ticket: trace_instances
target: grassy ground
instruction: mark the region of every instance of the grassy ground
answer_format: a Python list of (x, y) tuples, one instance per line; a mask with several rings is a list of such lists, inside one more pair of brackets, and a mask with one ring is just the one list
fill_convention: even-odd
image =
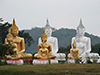
[(0, 75), (100, 75), (100, 64), (54, 64), (50, 65), (10, 65), (0, 66)]

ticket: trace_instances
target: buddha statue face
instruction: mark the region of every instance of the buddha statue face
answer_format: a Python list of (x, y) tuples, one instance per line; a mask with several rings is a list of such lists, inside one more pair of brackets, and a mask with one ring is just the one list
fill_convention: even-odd
[(13, 28), (12, 27), (11, 32), (14, 37), (18, 36), (18, 32), (17, 28)]
[(84, 36), (85, 32), (85, 28), (82, 23), (82, 20), (80, 18), (80, 23), (78, 27), (77, 28), (77, 34), (81, 36)]
[(85, 32), (85, 29), (84, 28), (80, 28), (78, 29), (77, 30), (77, 34), (81, 35), (79, 36), (84, 36)]
[(47, 36), (51, 36), (52, 34), (52, 29), (51, 28), (47, 28), (46, 27), (45, 32)]
[(42, 42), (47, 42), (47, 37), (41, 37)]
[(19, 30), (15, 23), (15, 19), (13, 19), (13, 23), (9, 30), (9, 34), (10, 32), (13, 36), (14, 37), (18, 36), (18, 32)]
[(47, 36), (51, 36), (52, 34), (52, 29), (50, 25), (49, 26), (49, 22), (47, 18), (47, 23), (45, 27), (45, 32)]
[(73, 44), (73, 48), (76, 48), (76, 44)]
[(41, 38), (42, 42), (47, 42), (47, 35), (45, 33), (45, 29), (43, 29), (43, 35), (42, 33)]

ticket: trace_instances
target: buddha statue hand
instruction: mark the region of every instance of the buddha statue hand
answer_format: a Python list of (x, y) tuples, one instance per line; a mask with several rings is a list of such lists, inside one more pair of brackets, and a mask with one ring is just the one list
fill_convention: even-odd
[(21, 54), (25, 52), (25, 49), (24, 49), (19, 52), (17, 53), (20, 54)]

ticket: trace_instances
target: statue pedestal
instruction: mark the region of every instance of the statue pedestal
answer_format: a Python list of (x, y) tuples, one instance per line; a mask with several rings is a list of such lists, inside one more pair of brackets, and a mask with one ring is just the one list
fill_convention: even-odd
[(68, 63), (74, 63), (75, 65), (75, 60), (73, 59), (68, 59)]
[[(49, 64), (49, 60), (47, 59), (34, 59), (33, 62), (33, 64)], [(51, 64), (57, 64), (59, 62), (55, 59), (50, 59)]]
[(98, 53), (89, 53), (87, 57), (89, 57), (91, 62), (92, 62), (96, 61), (96, 63), (100, 63), (100, 57)]
[(97, 63), (100, 63), (100, 55), (99, 58), (97, 61)]
[(56, 53), (55, 56), (56, 54), (56, 58), (55, 59), (59, 61), (66, 61), (65, 56), (66, 58), (66, 54), (62, 53)]
[[(6, 64), (11, 64), (22, 65), (26, 63), (26, 64), (30, 64), (28, 63), (32, 64), (33, 63), (29, 63), (32, 62), (32, 59), (30, 58), (26, 59), (9, 59), (5, 61), (8, 63)], [(5, 60), (4, 58), (2, 61), (3, 63)]]
[(98, 60), (100, 56), (99, 55), (98, 53), (90, 53), (89, 52), (88, 57), (90, 57), (90, 59)]
[[(23, 65), (24, 63), (25, 62), (21, 59), (9, 59), (5, 61), (8, 63), (6, 64), (10, 64)], [(3, 63), (5, 60), (4, 58), (2, 61)]]
[(32, 64), (33, 59), (31, 58), (25, 58), (27, 59), (22, 59), (24, 62), (24, 64)]

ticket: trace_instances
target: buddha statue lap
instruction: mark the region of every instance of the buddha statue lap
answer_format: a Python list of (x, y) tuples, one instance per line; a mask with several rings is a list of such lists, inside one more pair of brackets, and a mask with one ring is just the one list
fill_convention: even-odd
[(32, 57), (32, 54), (23, 53), (25, 52), (25, 49), (24, 38), (18, 37), (18, 32), (19, 30), (15, 23), (15, 20), (13, 18), (13, 25), (10, 27), (9, 32), (7, 36), (7, 38), (5, 38), (5, 44), (8, 44), (9, 41), (15, 48), (14, 47), (14, 51), (16, 51), (16, 54), (9, 56), (11, 55), (6, 55), (7, 59), (8, 58), (10, 57), (11, 59), (24, 58), (29, 57), (27, 58)]
[(43, 34), (41, 36), (42, 43), (38, 44), (38, 54), (34, 55), (34, 58), (38, 59), (51, 58), (56, 58), (56, 55), (52, 55), (52, 48), (51, 44), (47, 43), (47, 35), (45, 33), (45, 29), (43, 29)]
[(70, 49), (70, 55), (72, 56), (69, 56), (69, 59), (77, 59), (77, 58), (81, 59), (82, 57), (83, 56), (79, 56), (79, 50), (80, 49), (76, 48), (76, 44), (75, 39), (72, 45), (73, 45), (73, 48)]
[[(77, 47), (79, 50), (79, 56), (82, 56), (82, 60), (85, 64), (86, 62), (86, 57), (90, 57), (91, 58), (90, 56), (99, 56), (99, 54), (97, 53), (90, 53), (91, 49), (91, 39), (88, 37), (86, 37), (84, 36), (85, 32), (85, 28), (82, 23), (82, 20), (80, 18), (80, 23), (78, 27), (77, 28), (77, 32), (76, 36), (72, 38), (72, 45), (75, 39), (76, 45), (77, 43)], [(68, 58), (69, 57), (72, 55), (68, 54)], [(73, 47), (72, 46), (72, 48), (73, 48)]]
[[(59, 60), (63, 61), (64, 60), (65, 62), (66, 58), (65, 60), (66, 55), (63, 53), (57, 53), (58, 51), (58, 39), (55, 37), (50, 36), (52, 35), (52, 29), (49, 24), (48, 20), (47, 19), (47, 23), (45, 27), (45, 32), (47, 36), (47, 43), (50, 43), (52, 47), (52, 54), (55, 55), (56, 55), (56, 59)], [(38, 41), (40, 44), (42, 42), (40, 37)]]

